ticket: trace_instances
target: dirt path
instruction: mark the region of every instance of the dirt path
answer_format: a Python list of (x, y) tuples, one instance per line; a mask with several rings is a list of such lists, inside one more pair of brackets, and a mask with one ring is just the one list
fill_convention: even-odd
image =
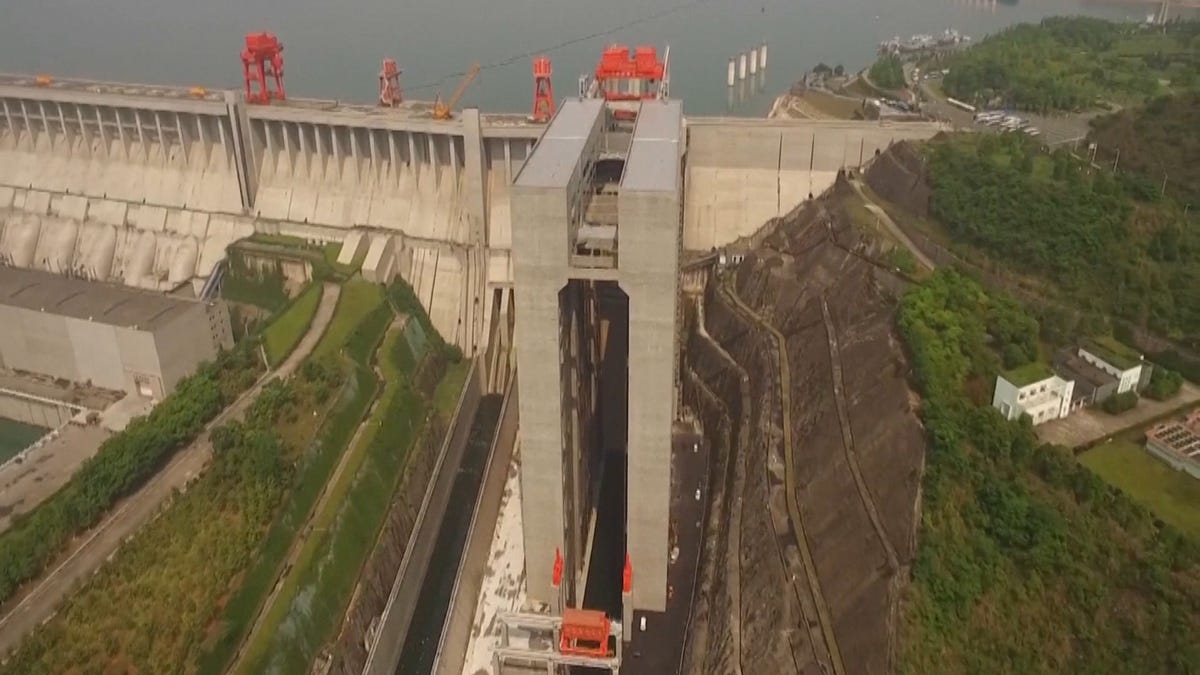
[(880, 220), (888, 230), (890, 234), (904, 245), (913, 255), (921, 265), (932, 271), (936, 269), (936, 265), (923, 253), (880, 206), (872, 201), (863, 191), (861, 182), (857, 179), (850, 182), (858, 194), (864, 200), (866, 208)]
[[(791, 534), (801, 555), (804, 576), (806, 580), (819, 627), (820, 639), (812, 641), (815, 648), (818, 643), (824, 644), (827, 658), (823, 660), (818, 654), (818, 661), (826, 663), (830, 666), (834, 675), (844, 675), (846, 671), (833, 626), (832, 612), (822, 590), (811, 548), (809, 537), (805, 529), (798, 503), (792, 435), (790, 395), (791, 391), (790, 372), (785, 338), (775, 327), (742, 301), (734, 288), (726, 286), (723, 290), (738, 312), (750, 322), (757, 324), (768, 331), (775, 343), (780, 373), (780, 400), (784, 458), (786, 518), (790, 525)], [(793, 575), (792, 587), (802, 608), (807, 605), (805, 595), (796, 583), (798, 579)], [(777, 543), (782, 533), (776, 531)], [(783, 560), (787, 559), (781, 549), (780, 555)], [(770, 518), (774, 528), (776, 518)]]
[(157, 514), (162, 504), (175, 490), (184, 488), (188, 482), (202, 471), (212, 452), (209, 433), (212, 429), (244, 413), (267, 383), (276, 378), (291, 375), (314, 348), (330, 322), (340, 291), (339, 285), (325, 284), (316, 314), (308, 331), (292, 353), (278, 369), (265, 374), (246, 392), (208, 424), (202, 433), (134, 494), (122, 501), (114, 512), (82, 537), (66, 557), (22, 596), (14, 607), (10, 602), (8, 610), (0, 620), (0, 655), (17, 645), (25, 634), (52, 616), (68, 592), (92, 574), (115, 553), (121, 543)]

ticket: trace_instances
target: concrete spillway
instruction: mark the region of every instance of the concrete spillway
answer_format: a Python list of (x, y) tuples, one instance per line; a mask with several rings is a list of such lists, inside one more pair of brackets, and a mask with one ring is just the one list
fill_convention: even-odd
[[(239, 93), (65, 80), (39, 84), (32, 77), (0, 75), (0, 263), (168, 291), (188, 283), (200, 289), (230, 243), (256, 232), (280, 233), (366, 248), (363, 276), (383, 282), (398, 273), (413, 284), (440, 331), (469, 352), (485, 347), (493, 302), (507, 302), (512, 282), (509, 186), (545, 127), (511, 115), (483, 115), (468, 109), (449, 122), (432, 120), (427, 103), (387, 109), (299, 99), (269, 106), (247, 106)], [(692, 118), (687, 121), (689, 150), (683, 241), (686, 249), (708, 250), (744, 235), (828, 185), (839, 168), (852, 165), (894, 140), (929, 137), (938, 130), (928, 123), (888, 127), (875, 122), (791, 122)]]

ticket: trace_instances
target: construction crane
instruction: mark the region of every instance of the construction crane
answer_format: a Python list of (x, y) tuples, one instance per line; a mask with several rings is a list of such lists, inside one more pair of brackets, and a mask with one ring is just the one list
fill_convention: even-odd
[(459, 85), (449, 100), (443, 103), (440, 93), (438, 94), (434, 104), (433, 117), (438, 120), (448, 120), (452, 119), (452, 111), (465, 92), (467, 88), (478, 74), (480, 70), (480, 65), (477, 61), (468, 71)]
[[(245, 94), (247, 101), (251, 103), (266, 104), (273, 99), (282, 100), (286, 99), (283, 82), (283, 45), (273, 33), (259, 32), (245, 35), (245, 48), (241, 54), (244, 70)], [(274, 80), (274, 89), (271, 88), (269, 78)]]

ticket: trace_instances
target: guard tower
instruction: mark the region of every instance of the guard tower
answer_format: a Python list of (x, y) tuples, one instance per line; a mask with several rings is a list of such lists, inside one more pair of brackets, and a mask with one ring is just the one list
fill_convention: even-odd
[[(627, 101), (620, 115), (601, 97), (565, 101), (515, 179), (511, 195), (521, 447), (522, 512), (529, 597), (556, 609), (587, 606), (628, 618), (633, 610), (664, 611), (666, 600), (671, 472), (671, 429), (675, 411), (677, 291), (681, 224), (682, 109), (678, 100)], [(615, 596), (616, 609), (602, 598)]]

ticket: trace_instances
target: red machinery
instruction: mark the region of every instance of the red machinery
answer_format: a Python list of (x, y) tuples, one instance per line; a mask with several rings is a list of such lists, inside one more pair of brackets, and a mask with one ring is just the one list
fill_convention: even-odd
[(543, 123), (548, 122), (555, 112), (555, 104), (551, 79), (552, 68), (550, 59), (544, 55), (535, 58), (533, 62), (534, 92), (532, 119), (537, 122)]
[[(273, 33), (260, 32), (247, 34), (245, 38), (245, 48), (241, 54), (244, 70), (246, 97), (248, 102), (266, 104), (272, 99), (284, 100), (283, 71), (282, 44)], [(275, 81), (275, 87), (273, 91), (267, 79), (268, 75)]]
[(627, 101), (660, 98), (663, 94), (663, 86), (667, 73), (667, 62), (658, 60), (657, 51), (653, 46), (638, 46), (632, 51), (624, 45), (611, 45), (604, 50), (595, 72), (595, 79), (600, 95), (608, 101)]
[(403, 102), (403, 95), (400, 83), (401, 70), (394, 59), (383, 58), (379, 80), (380, 92), (379, 97), (380, 105), (388, 107), (395, 107)]
[(610, 631), (610, 621), (602, 611), (567, 608), (563, 610), (559, 650), (562, 654), (598, 658), (609, 657), (608, 642)]

